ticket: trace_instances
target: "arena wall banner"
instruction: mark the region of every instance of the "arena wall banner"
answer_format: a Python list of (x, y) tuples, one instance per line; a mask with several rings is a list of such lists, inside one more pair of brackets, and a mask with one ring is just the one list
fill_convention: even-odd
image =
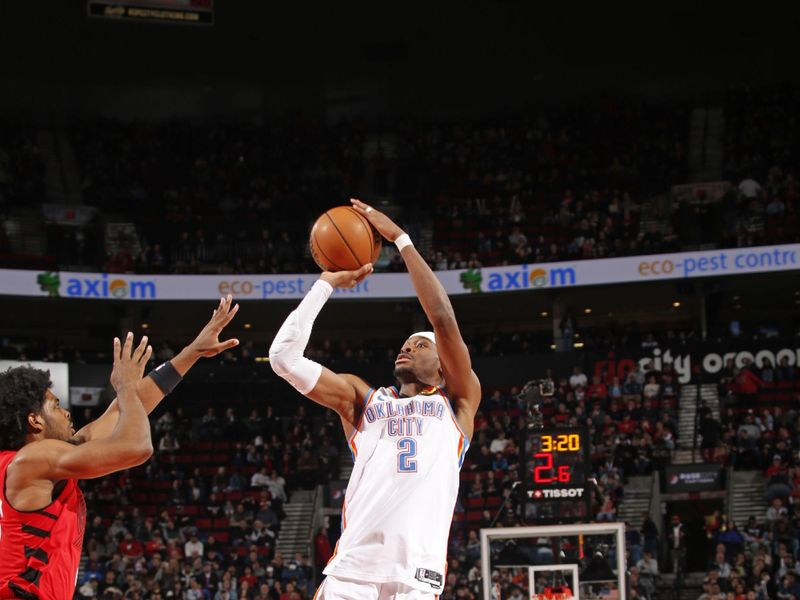
[(747, 361), (758, 366), (765, 357), (776, 367), (785, 357), (790, 366), (800, 366), (800, 345), (795, 341), (782, 341), (766, 340), (761, 342), (757, 341), (732, 341), (725, 344), (699, 344), (648, 349), (636, 353), (622, 351), (609, 353), (603, 357), (599, 355), (589, 356), (589, 375), (600, 375), (605, 371), (623, 381), (628, 373), (635, 368), (637, 364), (645, 368), (649, 365), (656, 370), (663, 370), (665, 364), (669, 363), (676, 372), (679, 383), (684, 384), (699, 376), (706, 381), (715, 381), (727, 362), (732, 359), (735, 367), (742, 368)]
[(213, 25), (214, 19), (213, 0), (110, 0), (88, 0), (87, 9), (89, 17), (117, 20), (142, 21), (176, 24), (205, 25)]
[(718, 491), (724, 489), (721, 466), (713, 464), (689, 464), (685, 465), (667, 465), (665, 472), (665, 493), (693, 493), (707, 491)]
[(472, 293), (501, 292), (593, 285), (639, 282), (786, 271), (800, 269), (800, 244), (780, 245), (627, 257), (487, 268), (462, 271), (447, 271), (438, 273), (450, 294), (463, 293), (454, 280), (457, 276), (461, 286)]
[[(524, 265), (436, 272), (449, 295), (480, 293), (513, 292), (591, 285), (597, 285), (787, 271), (800, 270), (800, 244), (744, 248)], [(229, 293), (241, 300), (301, 299), (317, 278), (319, 274), (253, 275), (127, 275), (69, 272), (49, 272), (1, 269), (0, 274), (0, 295), (43, 296), (95, 299), (158, 300), (209, 300)], [(359, 299), (414, 298), (415, 293), (409, 277), (401, 273), (380, 273), (371, 276), (353, 290), (336, 290), (335, 298)]]

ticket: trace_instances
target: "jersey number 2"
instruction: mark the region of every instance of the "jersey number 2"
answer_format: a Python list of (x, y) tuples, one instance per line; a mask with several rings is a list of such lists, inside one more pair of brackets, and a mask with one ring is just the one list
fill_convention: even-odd
[(398, 472), (403, 473), (412, 473), (417, 472), (417, 461), (412, 459), (417, 455), (417, 447), (416, 440), (412, 438), (400, 438), (397, 443), (397, 447), (399, 451), (398, 458)]

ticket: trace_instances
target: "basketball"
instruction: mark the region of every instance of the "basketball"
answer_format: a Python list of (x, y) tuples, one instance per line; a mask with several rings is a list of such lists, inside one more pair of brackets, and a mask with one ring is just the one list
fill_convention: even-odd
[(368, 263), (374, 263), (378, 258), (381, 247), (381, 236), (365, 217), (349, 206), (339, 206), (328, 210), (318, 218), (311, 229), (310, 240), (310, 248), (313, 259), (322, 270), (332, 272), (357, 269)]

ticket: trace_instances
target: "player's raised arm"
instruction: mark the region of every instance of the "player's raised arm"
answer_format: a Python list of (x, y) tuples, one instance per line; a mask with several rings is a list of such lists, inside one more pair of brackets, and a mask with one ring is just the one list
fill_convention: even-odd
[[(164, 363), (139, 380), (136, 386), (136, 391), (147, 414), (151, 413), (168, 393), (172, 391), (191, 368), (201, 357), (212, 357), (239, 344), (238, 339), (219, 340), (219, 336), (224, 328), (229, 324), (239, 310), (239, 304), (233, 304), (232, 295), (220, 298), (220, 303), (213, 312), (211, 318), (194, 340), (172, 359)], [(74, 440), (81, 443), (110, 436), (114, 430), (119, 416), (118, 400), (114, 399), (101, 416), (79, 430), (74, 436)]]
[(303, 356), (315, 319), (335, 288), (353, 288), (372, 272), (372, 265), (368, 264), (355, 271), (324, 272), (297, 307), (287, 318), (276, 335), (269, 350), (270, 364), (275, 372), (308, 398), (338, 413), (348, 436), (356, 425), (360, 414), (361, 402), (370, 386), (357, 376), (346, 374), (338, 374)]
[(480, 383), (472, 368), (469, 352), (460, 332), (452, 305), (443, 286), (420, 254), (416, 250), (405, 232), (386, 215), (358, 200), (352, 200), (353, 207), (367, 218), (383, 237), (397, 245), (404, 260), (421, 305), (436, 334), (436, 345), (449, 395), (458, 403), (456, 410), (461, 424), (467, 433), (471, 434), (473, 427), (473, 419), (481, 399)]
[[(136, 390), (152, 351), (145, 336), (137, 348), (133, 348), (133, 333), (128, 333), (123, 345), (117, 337), (114, 341), (114, 364), (110, 380), (118, 395), (119, 417), (112, 433), (109, 437), (76, 445), (60, 439), (45, 439), (25, 445), (18, 453), (9, 469), (9, 480), (15, 489), (36, 488), (31, 484), (42, 480), (58, 481), (71, 478), (82, 479), (98, 477), (143, 463), (152, 455), (153, 449), (148, 418)], [(31, 415), (30, 429), (36, 431), (39, 417)], [(24, 500), (15, 504), (24, 506)]]

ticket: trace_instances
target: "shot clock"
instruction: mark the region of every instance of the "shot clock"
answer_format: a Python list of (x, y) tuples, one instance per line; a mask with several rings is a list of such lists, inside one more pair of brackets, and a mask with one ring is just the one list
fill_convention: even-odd
[(548, 428), (544, 429), (528, 429), (524, 432), (520, 447), (524, 453), (524, 469), (523, 478), (525, 498), (525, 516), (527, 521), (552, 522), (587, 521), (590, 515), (591, 488), (587, 488), (587, 480), (590, 475), (590, 467), (588, 437), (585, 429), (575, 428)]

